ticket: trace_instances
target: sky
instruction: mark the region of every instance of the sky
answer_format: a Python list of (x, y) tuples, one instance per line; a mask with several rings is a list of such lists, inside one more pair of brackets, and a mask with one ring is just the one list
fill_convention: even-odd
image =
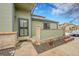
[[(74, 12), (74, 10), (77, 10), (78, 9), (78, 7), (73, 6), (76, 5), (71, 3), (68, 4), (64, 4), (62, 3), (62, 4), (59, 3), (58, 5), (57, 3), (52, 3), (52, 4), (49, 4), (49, 3), (38, 3), (37, 6), (34, 8), (33, 14), (35, 14), (35, 15), (44, 16), (46, 19), (48, 19), (48, 20), (56, 21), (59, 22), (59, 24), (63, 24), (63, 23), (70, 23), (70, 21), (74, 20), (76, 18), (79, 13), (78, 12)], [(76, 20), (72, 22), (72, 24), (76, 24), (76, 25), (79, 25), (79, 20)], [(72, 10), (72, 12), (68, 10)], [(72, 15), (69, 14), (74, 13)], [(74, 9), (72, 10), (73, 7)], [(75, 14), (76, 16), (74, 16)], [(68, 17), (71, 16), (71, 17)], [(79, 6), (79, 5), (78, 6)], [(75, 7), (75, 8), (74, 7)], [(78, 10), (79, 11), (79, 10)], [(68, 13), (67, 13), (68, 12)], [(67, 16), (66, 15), (67, 15)]]

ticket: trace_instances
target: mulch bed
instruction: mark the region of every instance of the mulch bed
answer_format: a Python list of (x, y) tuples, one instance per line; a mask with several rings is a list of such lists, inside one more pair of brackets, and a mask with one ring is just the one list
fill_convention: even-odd
[(68, 40), (65, 41), (65, 39), (71, 38), (69, 37), (63, 36), (65, 37), (60, 37), (56, 38), (56, 40), (51, 39), (48, 41), (44, 43), (42, 43), (39, 45), (37, 45), (33, 43), (34, 48), (35, 48), (38, 53), (38, 54), (44, 52), (48, 50), (56, 47), (68, 42), (74, 40), (74, 38), (72, 38)]

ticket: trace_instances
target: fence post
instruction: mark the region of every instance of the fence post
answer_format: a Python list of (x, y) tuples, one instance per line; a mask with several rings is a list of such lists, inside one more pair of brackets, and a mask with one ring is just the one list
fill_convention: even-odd
[(37, 26), (36, 29), (36, 39), (35, 37), (36, 41), (36, 45), (40, 45), (40, 30), (41, 32), (40, 27), (41, 26)]

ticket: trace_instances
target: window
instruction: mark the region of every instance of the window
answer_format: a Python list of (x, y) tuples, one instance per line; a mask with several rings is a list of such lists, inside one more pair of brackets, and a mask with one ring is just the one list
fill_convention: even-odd
[(44, 23), (44, 29), (50, 29), (50, 23)]

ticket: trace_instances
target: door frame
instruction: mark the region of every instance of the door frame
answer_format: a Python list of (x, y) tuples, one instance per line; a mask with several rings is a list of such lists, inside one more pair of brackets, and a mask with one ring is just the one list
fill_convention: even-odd
[[(28, 28), (29, 30), (28, 26), (29, 28), (28, 19), (20, 18), (18, 18), (18, 23), (19, 21), (18, 26), (18, 33), (19, 37), (20, 37), (27, 36), (29, 35), (29, 31)], [(25, 29), (27, 29), (27, 35), (23, 35), (21, 36), (20, 33), (20, 29), (23, 29), (21, 26), (20, 28), (20, 20), (26, 20), (27, 22), (27, 27), (25, 28), (24, 26), (24, 30)]]

